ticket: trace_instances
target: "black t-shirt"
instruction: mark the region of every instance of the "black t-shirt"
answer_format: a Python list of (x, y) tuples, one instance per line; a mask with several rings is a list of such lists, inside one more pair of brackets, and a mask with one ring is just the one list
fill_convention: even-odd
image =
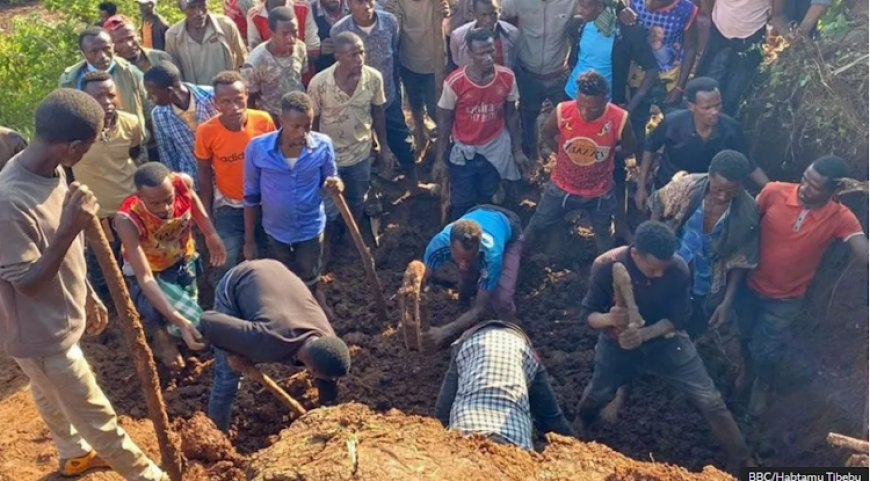
[(255, 363), (282, 362), (295, 361), (295, 356), (300, 347), (310, 338), (335, 335), (322, 309), (304, 283), (281, 263), (270, 259), (261, 259), (242, 263), (229, 271), (215, 293), (215, 310), (204, 312), (201, 321), (201, 333), (214, 345), (229, 352), (245, 356)]
[(630, 255), (631, 247), (625, 246), (608, 251), (597, 258), (594, 262), (589, 281), (589, 288), (581, 306), (582, 310), (581, 318), (585, 321), (591, 312), (606, 313), (614, 306), (614, 300), (612, 266), (616, 262), (622, 263), (628, 271), (631, 278), (636, 303), (639, 311), (647, 326), (651, 325), (663, 319), (671, 320), (677, 330), (684, 329), (690, 312), (690, 274), (687, 264), (678, 256), (674, 256), (674, 261), (661, 278), (647, 278), (637, 267)]
[[(315, 21), (318, 27), (318, 35), (321, 41), (330, 38), (330, 33), (332, 25), (326, 19), (323, 13), (319, 11), (318, 7), (312, 10), (315, 15)], [(321, 54), (314, 62), (315, 72), (320, 72), (331, 66), (335, 63), (335, 58), (333, 54)]]
[(689, 173), (707, 173), (712, 159), (718, 152), (728, 149), (739, 151), (748, 157), (749, 144), (738, 121), (722, 113), (710, 136), (707, 140), (702, 139), (695, 129), (692, 112), (688, 110), (679, 110), (667, 115), (646, 140), (645, 151), (656, 152), (664, 146), (664, 152), (656, 180), (656, 187), (660, 187), (668, 183), (676, 172), (685, 170)]

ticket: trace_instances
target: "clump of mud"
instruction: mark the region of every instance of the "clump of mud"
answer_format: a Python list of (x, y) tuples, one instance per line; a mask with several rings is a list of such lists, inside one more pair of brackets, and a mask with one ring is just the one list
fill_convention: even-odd
[(175, 420), (174, 430), (178, 433), (181, 440), (181, 450), (189, 462), (184, 477), (185, 481), (246, 481), (244, 457), (240, 456), (227, 438), (203, 412), (197, 412), (188, 420)]
[(701, 473), (692, 473), (680, 467), (632, 460), (598, 443), (585, 443), (558, 435), (547, 435), (547, 447), (541, 452), (526, 452), (514, 447), (495, 443), (481, 436), (464, 437), (456, 432), (443, 429), (437, 421), (392, 410), (380, 415), (359, 404), (351, 403), (332, 408), (320, 409), (309, 413), (283, 431), (275, 444), (253, 456), (247, 473), (252, 481), (304, 480), (309, 481), (363, 480), (376, 481), (419, 479), (434, 479), (476, 481), (586, 480), (591, 481), (626, 481), (630, 480), (667, 481), (731, 481), (730, 476), (712, 467), (705, 467)]

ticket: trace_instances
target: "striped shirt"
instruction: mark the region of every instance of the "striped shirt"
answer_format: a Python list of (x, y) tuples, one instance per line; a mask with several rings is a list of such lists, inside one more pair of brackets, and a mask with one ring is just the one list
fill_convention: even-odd
[[(171, 104), (166, 106), (155, 106), (152, 112), (153, 128), (159, 151), (160, 161), (173, 171), (190, 175), (197, 183), (197, 161), (194, 155), (194, 147), (195, 131), (179, 116), (175, 112)], [(191, 101), (195, 102), (195, 118), (197, 125), (205, 122), (219, 113), (213, 102), (213, 89), (209, 86), (201, 86), (185, 83), (190, 92), (192, 97)]]

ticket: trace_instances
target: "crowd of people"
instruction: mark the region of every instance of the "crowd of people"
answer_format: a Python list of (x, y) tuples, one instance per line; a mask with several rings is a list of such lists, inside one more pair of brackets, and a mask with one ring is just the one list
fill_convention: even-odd
[[(331, 328), (332, 311), (320, 285), (330, 246), (341, 246), (347, 228), (333, 199), (342, 195), (358, 224), (364, 220), (372, 175), (400, 179), (410, 196), (427, 192), (418, 175), (429, 139), (435, 137), (432, 181), (449, 184), (449, 221), (420, 253), (426, 266), (425, 285), (446, 262), (456, 265), (461, 316), (426, 333), (426, 346), (437, 349), (455, 341), (435, 412), (446, 426), (528, 449), (533, 447), (533, 428), (586, 438), (588, 426), (640, 372), (648, 372), (685, 394), (703, 414), (732, 467), (753, 464), (752, 452), (693, 344), (698, 337), (734, 321), (739, 327), (744, 362), (736, 384), (747, 397), (750, 420), (763, 414), (776, 377), (777, 362), (824, 251), (833, 241), (844, 241), (860, 261), (867, 263), (868, 241), (856, 216), (836, 200), (848, 165), (835, 155), (819, 158), (806, 169), (800, 183), (772, 182), (748, 156), (748, 141), (734, 115), (761, 62), (761, 46), (767, 35), (811, 36), (827, 2), (780, 0), (547, 0), (262, 0), (225, 0), (223, 15), (209, 11), (206, 0), (177, 0), (185, 19), (171, 26), (157, 13), (157, 0), (139, 0), (140, 19), (119, 15), (111, 2), (100, 3), (100, 21), (78, 35), (82, 59), (62, 72), (58, 88), (39, 103), (31, 142), (7, 128), (0, 135), (0, 331), (3, 347), (30, 379), (34, 400), (58, 447), (64, 476), (109, 466), (130, 481), (169, 479), (125, 434), (77, 344), (85, 330), (99, 332), (106, 322), (107, 282), (81, 233), (96, 216), (119, 261), (156, 359), (173, 371), (185, 366), (179, 348), (213, 351), (216, 369), (207, 412), (220, 429), (228, 430), (243, 363), (278, 362), (304, 367), (316, 381), (321, 405), (337, 401), (337, 380), (350, 371), (350, 350)], [(569, 425), (528, 336), (514, 299), (524, 253), (537, 248), (569, 213), (588, 216), (598, 252), (580, 308), (580, 319), (599, 332), (593, 375)], [(536, 165), (552, 155), (556, 161), (526, 226), (506, 198)], [(618, 262), (630, 275), (637, 311), (616, 304), (613, 271)], [(634, 207), (651, 218), (632, 231), (626, 217), (629, 193)], [(202, 281), (214, 285), (214, 307), (205, 311), (197, 289)], [(637, 160), (636, 189), (626, 186), (626, 158)], [(652, 111), (665, 117), (650, 130)], [(405, 95), (413, 129), (405, 122)]]

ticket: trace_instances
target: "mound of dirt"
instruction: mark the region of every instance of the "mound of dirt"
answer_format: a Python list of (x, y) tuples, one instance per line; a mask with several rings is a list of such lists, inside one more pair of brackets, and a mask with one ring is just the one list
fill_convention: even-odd
[(825, 28), (823, 36), (817, 40), (799, 40), (787, 48), (773, 61), (766, 65), (759, 80), (748, 96), (741, 115), (753, 141), (752, 154), (762, 168), (774, 179), (797, 181), (808, 164), (822, 155), (835, 154), (844, 158), (850, 164), (853, 177), (859, 180), (868, 180), (868, 77), (867, 61), (868, 51), (868, 30), (866, 13), (844, 16)]
[(548, 443), (543, 452), (526, 452), (514, 447), (495, 443), (481, 436), (463, 437), (456, 432), (445, 430), (436, 420), (403, 414), (395, 409), (378, 415), (364, 405), (353, 403), (338, 407), (316, 410), (303, 417), (281, 433), (279, 440), (269, 448), (253, 455), (248, 474), (252, 481), (288, 481), (292, 480), (327, 481), (362, 479), (373, 481), (420, 479), (461, 479), (465, 481), (493, 481), (567, 480), (571, 479), (619, 481), (624, 480), (671, 481), (730, 481), (732, 477), (712, 467), (705, 467), (702, 473), (691, 473), (682, 468), (667, 465), (634, 461), (598, 443), (584, 443), (557, 435), (548, 435)]

